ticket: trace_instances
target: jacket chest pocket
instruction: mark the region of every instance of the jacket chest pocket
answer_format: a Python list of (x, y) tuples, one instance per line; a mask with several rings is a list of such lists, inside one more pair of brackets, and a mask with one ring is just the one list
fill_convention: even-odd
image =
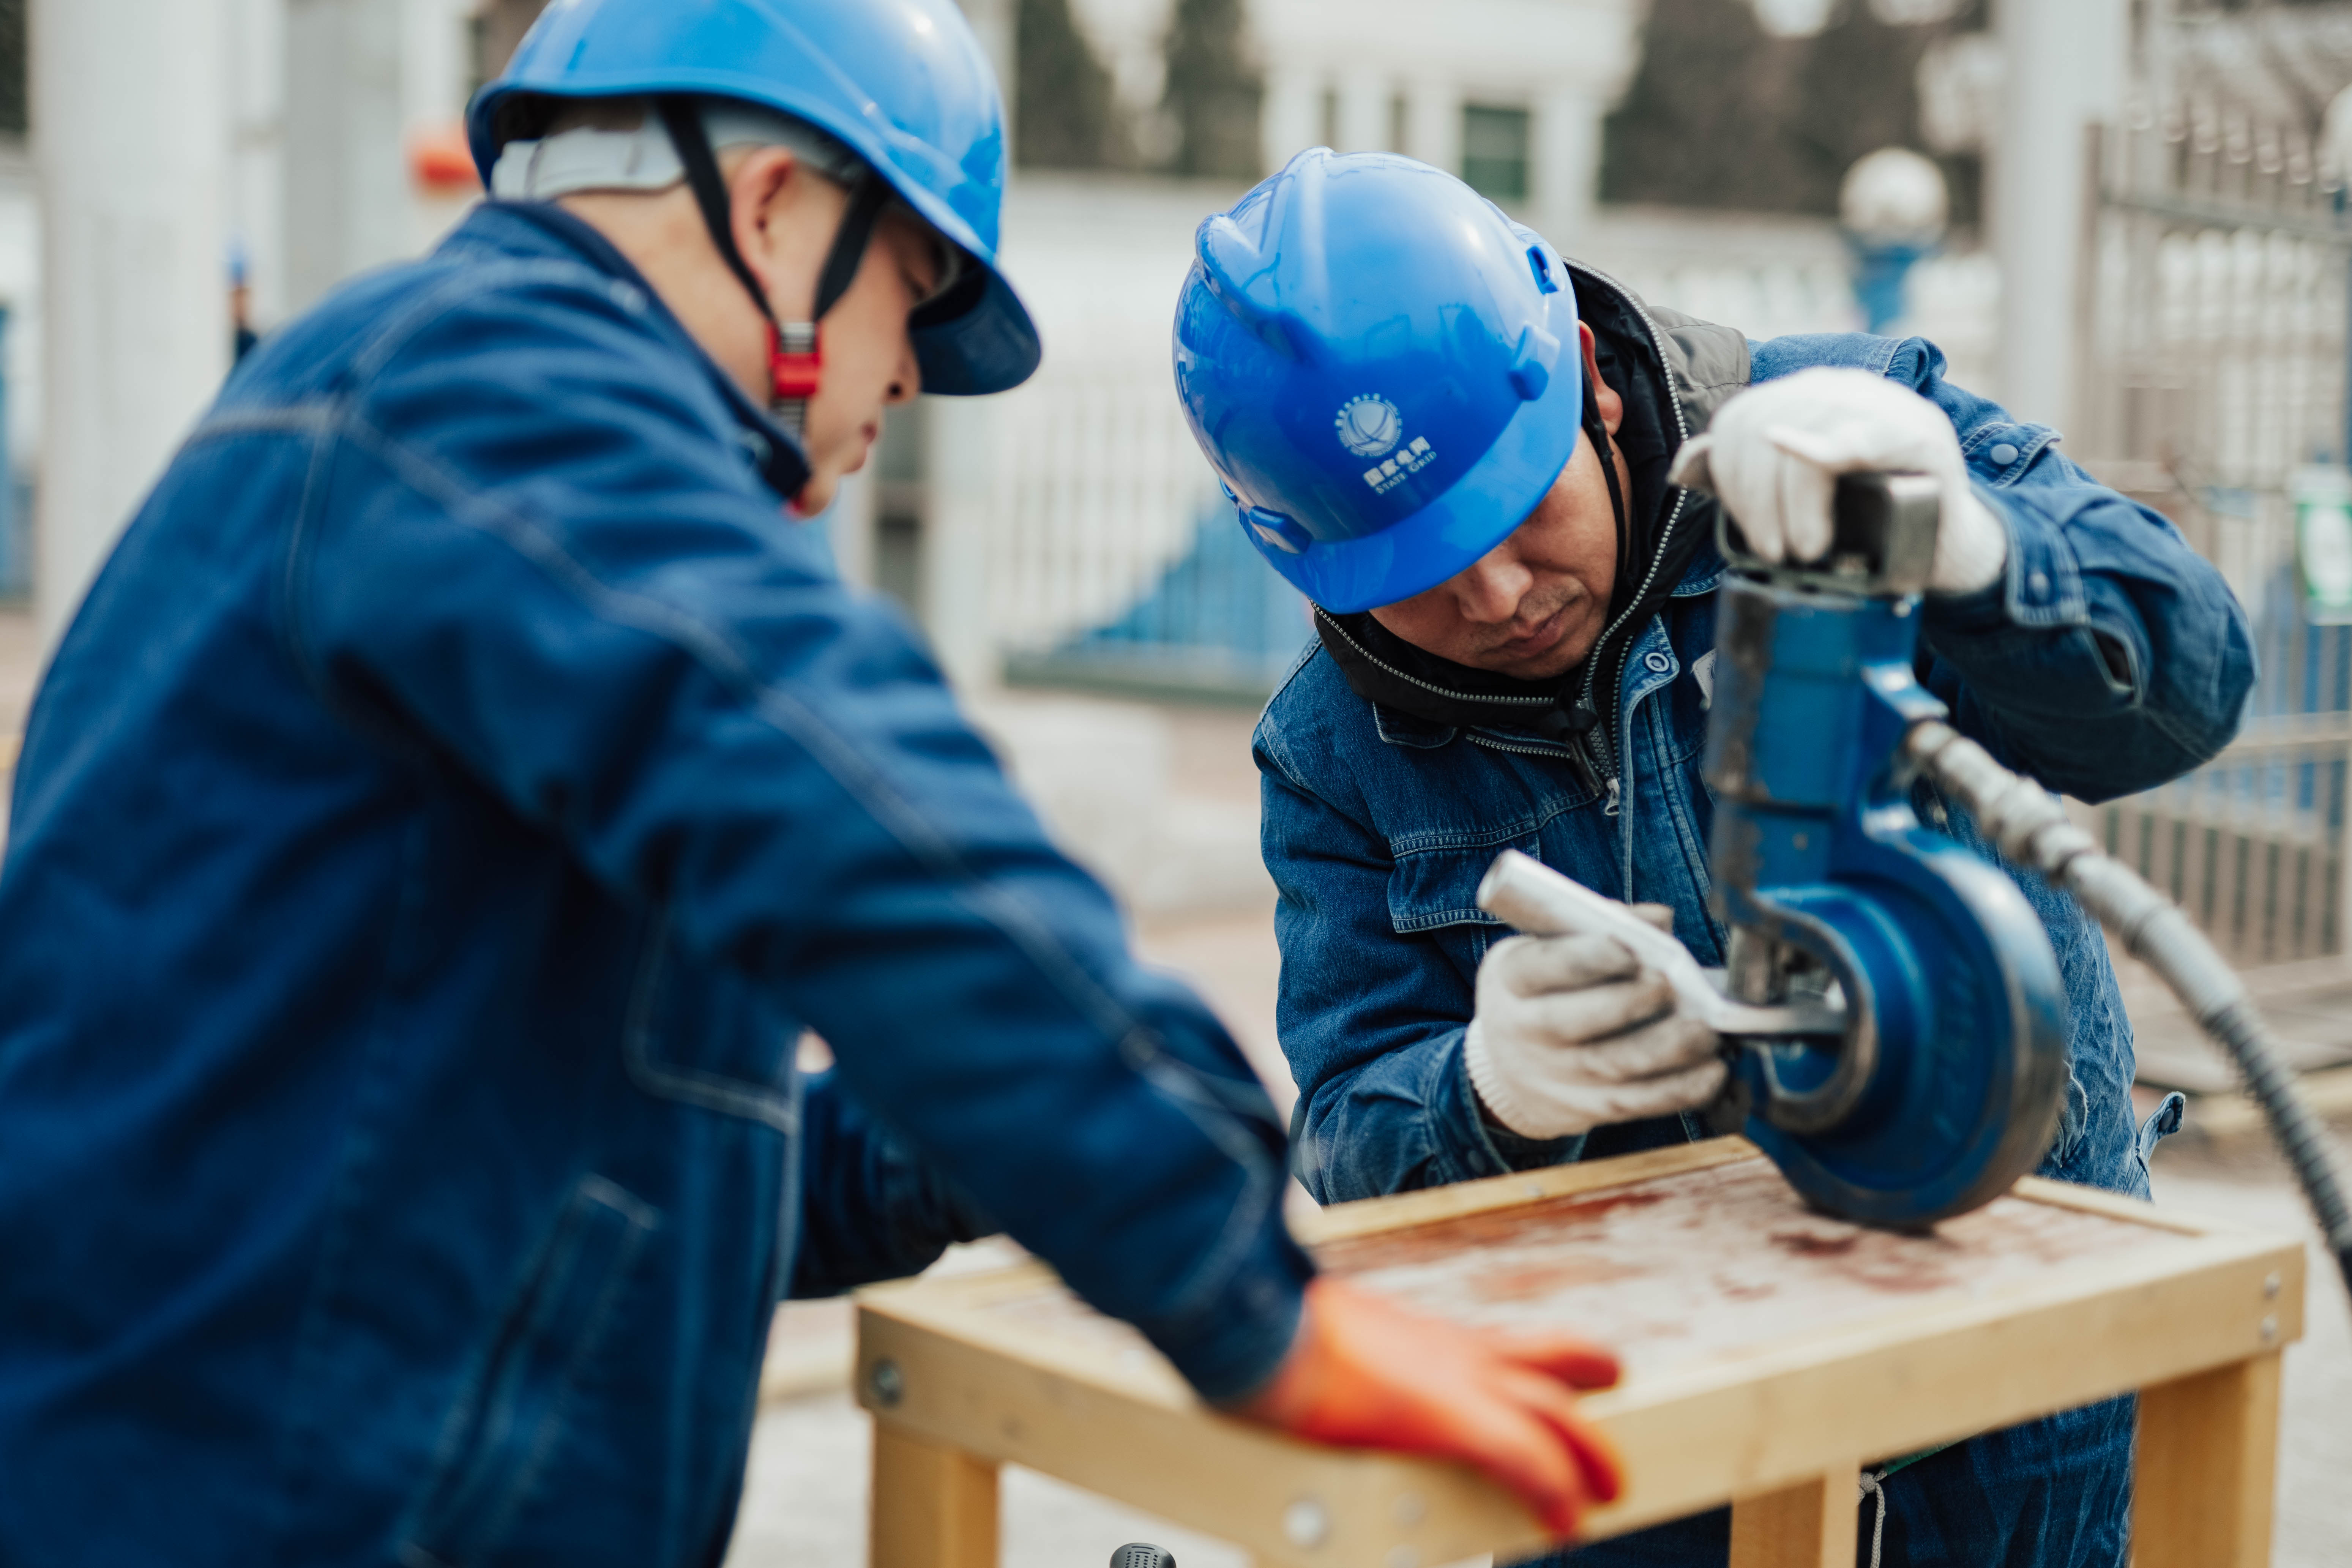
[(792, 1054), (797, 1035), (751, 983), (730, 971), (691, 963), (674, 948), (669, 910), (665, 907), (649, 923), (624, 1027), (623, 1050), (628, 1075), (638, 1089), (653, 1097), (768, 1125), (789, 1136), (797, 1131), (798, 1115)]
[(1511, 933), (1509, 929), (1477, 907), (1476, 890), (1491, 863), (1506, 848), (1517, 847), (1534, 854), (1537, 842), (1531, 837), (1518, 844), (1502, 843), (1474, 847), (1418, 850), (1397, 857), (1388, 882), (1387, 895), (1392, 928), (1401, 936), (1421, 936), (1436, 942), (1467, 981), (1472, 981), (1487, 949)]

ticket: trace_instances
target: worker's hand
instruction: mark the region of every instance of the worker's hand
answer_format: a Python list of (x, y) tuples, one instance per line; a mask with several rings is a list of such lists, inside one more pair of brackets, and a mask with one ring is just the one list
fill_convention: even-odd
[(1814, 563), (1828, 552), (1832, 539), (1832, 500), (1838, 474), (1860, 471), (1917, 472), (1937, 479), (1941, 492), (1941, 516), (1929, 586), (1935, 593), (1958, 594), (1983, 588), (1999, 578), (2008, 557), (2008, 531), (1972, 489), (1953, 426), (1937, 405), (1878, 375), (1853, 368), (1818, 367), (1750, 387), (1726, 402), (1705, 433), (1682, 446), (1670, 472), (1670, 483), (1713, 491), (1738, 525), (1754, 552), (1767, 562)]
[[(1714, 1029), (1682, 1012), (1671, 984), (1612, 938), (1593, 936), (1514, 936), (1490, 949), (1477, 973), (1475, 1013), (1465, 1043), (1465, 1065), (1479, 1099), (1494, 1120), (1523, 1136), (1549, 1140), (1595, 1128), (1706, 1106), (1720, 1092), (1727, 1070)], [(1671, 931), (1671, 913), (1660, 905), (1635, 905), (1636, 912)]]
[(1294, 1348), (1268, 1384), (1234, 1412), (1311, 1440), (1467, 1460), (1517, 1493), (1555, 1538), (1570, 1538), (1589, 1504), (1613, 1500), (1622, 1488), (1620, 1462), (1607, 1437), (1582, 1421), (1570, 1390), (1610, 1387), (1620, 1373), (1612, 1353), (1564, 1334), (1528, 1336), (1487, 1335), (1411, 1313), (1327, 1277), (1311, 1281)]

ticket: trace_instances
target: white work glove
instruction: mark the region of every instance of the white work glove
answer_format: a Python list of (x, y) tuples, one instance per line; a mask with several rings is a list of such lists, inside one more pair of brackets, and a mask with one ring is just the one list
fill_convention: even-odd
[[(1679, 1112), (1711, 1103), (1723, 1087), (1726, 1072), (1715, 1030), (1678, 1011), (1676, 994), (1664, 975), (1643, 968), (1631, 952), (1612, 938), (1590, 936), (1521, 937), (1507, 938), (1487, 952), (1477, 974), (1475, 1013), (1464, 1044), (1466, 1068), (1477, 1095), (1495, 1121), (1528, 1138), (1554, 1140), (1602, 1126)], [(1661, 906), (1633, 906), (1653, 923), (1668, 924), (1671, 915)]]
[(1929, 583), (1931, 592), (1958, 595), (1987, 587), (2000, 575), (2008, 556), (2008, 531), (1973, 491), (1953, 426), (1939, 406), (1905, 387), (1857, 368), (1816, 367), (1750, 387), (1726, 402), (1706, 432), (1683, 445), (1669, 473), (1671, 484), (1712, 490), (1735, 520), (1756, 554), (1767, 562), (1818, 562), (1832, 542), (1832, 500), (1837, 474), (1871, 470), (1917, 472), (1937, 480), (1942, 493), (1941, 519)]

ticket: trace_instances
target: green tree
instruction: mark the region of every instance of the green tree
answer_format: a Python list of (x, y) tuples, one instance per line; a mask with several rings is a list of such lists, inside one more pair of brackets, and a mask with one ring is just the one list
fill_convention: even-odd
[[(1818, 37), (1778, 39), (1763, 32), (1748, 0), (1654, 0), (1645, 34), (1643, 63), (1622, 107), (1606, 121), (1601, 186), (1604, 200), (1828, 216), (1835, 213), (1838, 184), (1854, 159), (1885, 145), (1920, 146), (1916, 82), (1919, 58), (1937, 37), (1983, 26), (1986, 6), (1977, 0), (1944, 24), (1891, 26), (1878, 21), (1864, 0), (1846, 0)], [(1945, 159), (1955, 223), (1974, 222), (1979, 178), (1976, 159)]]
[(1176, 130), (1176, 145), (1169, 164), (1171, 172), (1189, 175), (1255, 181), (1262, 173), (1260, 121), (1264, 82), (1246, 49), (1242, 0), (1177, 0), (1165, 44), (1166, 86), (1161, 106)]
[(1017, 89), (1014, 95), (1014, 157), (1024, 167), (1086, 169), (1127, 167), (1135, 163), (1131, 133), (1113, 93), (1111, 77), (1078, 27), (1066, 0), (1020, 0), (1016, 19)]
[(0, 134), (22, 137), (28, 132), (28, 104), (26, 8), (26, 0), (0, 0)]

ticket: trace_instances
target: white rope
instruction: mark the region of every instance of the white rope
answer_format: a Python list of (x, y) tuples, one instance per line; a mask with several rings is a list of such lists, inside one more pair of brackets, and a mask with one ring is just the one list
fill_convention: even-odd
[(1887, 1499), (1884, 1484), (1889, 1472), (1884, 1469), (1874, 1473), (1865, 1469), (1861, 1471), (1858, 1479), (1859, 1501), (1876, 1496), (1877, 1506), (1871, 1543), (1870, 1568), (1881, 1568), (1881, 1557), (1887, 1505)]

